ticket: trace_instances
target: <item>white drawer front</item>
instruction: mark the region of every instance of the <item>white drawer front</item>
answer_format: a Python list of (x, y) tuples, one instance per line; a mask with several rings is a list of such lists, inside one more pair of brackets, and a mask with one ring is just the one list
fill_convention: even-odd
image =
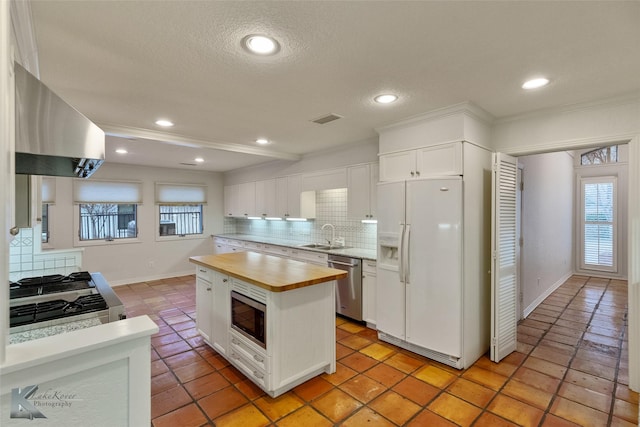
[(301, 250), (297, 249), (290, 249), (290, 256), (294, 259), (326, 266), (328, 261), (328, 255), (325, 253), (320, 253), (312, 251)]
[(251, 364), (265, 372), (270, 372), (269, 359), (266, 353), (263, 349), (258, 350), (252, 345), (247, 342), (232, 330), (229, 337), (231, 350), (240, 355), (251, 362)]
[(265, 371), (258, 368), (245, 357), (234, 348), (232, 347), (229, 353), (229, 356), (231, 363), (249, 378), (264, 389), (268, 389), (269, 385), (269, 376)]
[(214, 273), (213, 270), (201, 266), (197, 266), (196, 268), (196, 272), (197, 278), (207, 281), (211, 283), (213, 282), (213, 277)]

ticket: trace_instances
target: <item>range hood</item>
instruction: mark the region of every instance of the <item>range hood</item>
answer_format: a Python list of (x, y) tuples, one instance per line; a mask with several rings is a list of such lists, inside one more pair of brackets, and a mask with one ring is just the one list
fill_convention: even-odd
[(87, 178), (93, 174), (104, 161), (105, 155), (105, 134), (101, 129), (55, 94), (38, 79), (27, 71), (19, 64), (15, 63), (16, 151), (15, 169), (17, 174), (61, 176)]

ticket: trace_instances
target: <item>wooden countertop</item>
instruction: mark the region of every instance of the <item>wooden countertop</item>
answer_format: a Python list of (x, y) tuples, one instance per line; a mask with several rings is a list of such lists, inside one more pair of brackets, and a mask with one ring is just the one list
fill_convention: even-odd
[(189, 258), (190, 262), (224, 273), (273, 292), (281, 292), (300, 288), (343, 278), (347, 276), (346, 271), (326, 267), (249, 251), (213, 255), (195, 256)]

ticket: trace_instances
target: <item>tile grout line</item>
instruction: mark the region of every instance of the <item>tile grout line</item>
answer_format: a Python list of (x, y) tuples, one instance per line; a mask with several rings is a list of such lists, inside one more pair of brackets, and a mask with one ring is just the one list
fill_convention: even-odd
[[(609, 286), (611, 279), (608, 279), (607, 283), (604, 289), (592, 311), (589, 320), (581, 334), (579, 339), (575, 346), (575, 349), (567, 365), (567, 369), (564, 374), (544, 413), (541, 423), (543, 423), (550, 411), (559, 394), (559, 392), (568, 374), (572, 364), (584, 340), (584, 337), (587, 332), (587, 330), (592, 321), (599, 306)], [(578, 295), (587, 285), (592, 278), (591, 276), (571, 299), (567, 304), (562, 312), (558, 317), (553, 325), (555, 324), (562, 314), (564, 314), (569, 306), (575, 299)], [(546, 336), (548, 331), (546, 331), (541, 337), (539, 343)], [(595, 410), (597, 409), (586, 406)]]
[(625, 307), (625, 312), (623, 318), (624, 321), (622, 330), (618, 338), (618, 345), (619, 357), (618, 355), (615, 371), (613, 382), (614, 382), (614, 386), (609, 411), (608, 421), (607, 425), (611, 425), (614, 416), (615, 404), (618, 387), (622, 386), (618, 382), (619, 373), (622, 356), (622, 350), (624, 343), (625, 331), (627, 331), (628, 321), (628, 307)]

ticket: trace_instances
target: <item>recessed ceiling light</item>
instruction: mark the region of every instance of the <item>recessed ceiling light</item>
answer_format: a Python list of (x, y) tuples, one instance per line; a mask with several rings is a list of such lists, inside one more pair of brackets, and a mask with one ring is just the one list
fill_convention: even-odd
[(198, 157), (193, 160), (199, 163), (204, 162), (204, 159), (200, 157)]
[(534, 78), (536, 79), (529, 80), (525, 82), (522, 86), (523, 89), (527, 89), (527, 90), (539, 88), (544, 86), (548, 84), (549, 83), (549, 79), (545, 78)]
[(174, 126), (174, 123), (168, 120), (164, 119), (160, 119), (155, 121), (156, 124), (163, 127), (170, 127)]
[(270, 55), (275, 53), (279, 50), (280, 46), (278, 42), (274, 39), (270, 37), (262, 35), (249, 35), (244, 37), (242, 41), (243, 46), (249, 51), (256, 54), (261, 55)]
[(397, 95), (389, 94), (381, 94), (383, 95), (379, 95), (374, 98), (375, 102), (382, 104), (387, 104), (395, 102), (398, 98), (398, 96)]
[(267, 144), (270, 142), (266, 139), (262, 138), (256, 140), (256, 143), (263, 145)]
[(115, 152), (119, 154), (127, 154), (128, 152), (127, 150), (123, 149), (116, 149)]

